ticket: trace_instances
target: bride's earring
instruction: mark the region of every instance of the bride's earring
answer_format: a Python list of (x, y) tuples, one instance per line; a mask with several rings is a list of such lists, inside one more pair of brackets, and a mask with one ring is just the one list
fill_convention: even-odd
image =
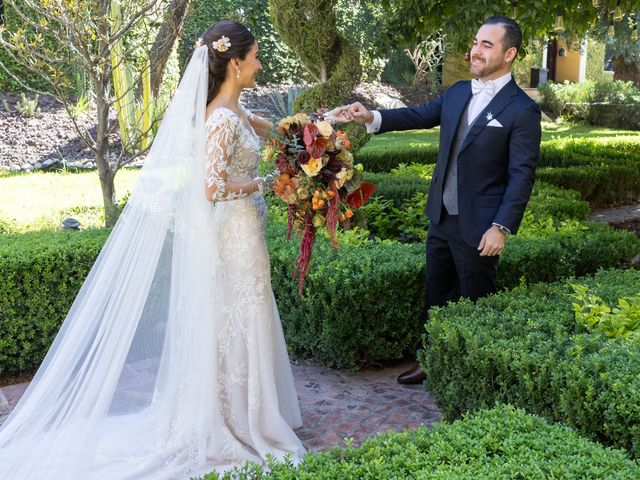
[(240, 77), (240, 69), (237, 69), (236, 72), (236, 79), (239, 79)]

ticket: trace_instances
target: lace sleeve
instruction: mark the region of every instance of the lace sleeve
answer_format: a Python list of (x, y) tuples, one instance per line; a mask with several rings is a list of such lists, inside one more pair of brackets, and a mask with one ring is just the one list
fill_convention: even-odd
[(255, 120), (256, 116), (247, 108), (242, 104), (240, 103), (239, 105), (241, 109), (244, 113), (249, 121), (249, 122), (253, 122)]
[(205, 178), (207, 198), (213, 202), (235, 199), (245, 197), (259, 190), (259, 185), (254, 181), (234, 181), (229, 178), (228, 172), (235, 150), (240, 119), (229, 111), (222, 109), (216, 109), (208, 120), (207, 165)]

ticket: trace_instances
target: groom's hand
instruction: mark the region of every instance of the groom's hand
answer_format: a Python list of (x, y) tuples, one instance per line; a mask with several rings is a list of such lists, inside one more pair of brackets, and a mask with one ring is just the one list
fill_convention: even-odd
[(353, 119), (348, 110), (348, 106), (340, 106), (328, 111), (324, 108), (322, 112), (319, 109), (318, 113), (321, 113), (329, 122), (338, 124), (347, 123), (353, 121)]
[(373, 122), (374, 118), (373, 113), (370, 111), (359, 102), (353, 102), (348, 108), (349, 113), (354, 120), (361, 123), (369, 123)]
[(478, 249), (480, 252), (480, 256), (493, 256), (500, 255), (504, 249), (506, 238), (505, 234), (500, 231), (496, 226), (491, 226), (484, 234), (481, 239)]

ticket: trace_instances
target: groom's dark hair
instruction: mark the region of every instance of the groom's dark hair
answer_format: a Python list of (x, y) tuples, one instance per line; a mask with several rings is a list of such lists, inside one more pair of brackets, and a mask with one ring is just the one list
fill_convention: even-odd
[(505, 51), (510, 48), (515, 47), (518, 53), (520, 49), (522, 41), (522, 32), (520, 27), (512, 18), (505, 16), (492, 16), (485, 21), (482, 25), (503, 25), (505, 32), (503, 39), (504, 47)]

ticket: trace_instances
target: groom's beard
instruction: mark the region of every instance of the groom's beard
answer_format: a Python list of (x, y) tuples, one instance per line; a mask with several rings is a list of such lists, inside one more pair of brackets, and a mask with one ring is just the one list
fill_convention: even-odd
[[(470, 72), (474, 77), (479, 78), (484, 78), (491, 75), (496, 72), (500, 70), (502, 66), (499, 60), (493, 61), (493, 62), (485, 58), (477, 57), (472, 57), (470, 65)], [(477, 63), (474, 63), (474, 60), (477, 60)]]

